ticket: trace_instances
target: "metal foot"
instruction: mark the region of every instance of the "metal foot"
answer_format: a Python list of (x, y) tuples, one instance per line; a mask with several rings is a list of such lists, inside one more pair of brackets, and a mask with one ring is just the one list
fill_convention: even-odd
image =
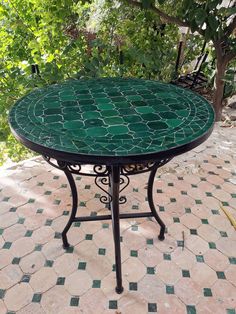
[(65, 170), (64, 171), (64, 172), (67, 178), (71, 189), (72, 197), (72, 208), (70, 217), (62, 233), (63, 248), (66, 249), (70, 247), (70, 246), (69, 242), (68, 244), (67, 233), (75, 219), (76, 214), (77, 210), (78, 202), (78, 198), (77, 191), (74, 179), (72, 175), (69, 171)]
[(116, 278), (117, 284), (116, 288), (116, 292), (120, 294), (123, 290), (122, 283), (121, 260), (120, 236), (119, 205), (119, 200), (120, 178), (120, 170), (119, 166), (112, 166), (111, 177), (111, 186), (112, 196), (111, 209), (112, 223), (114, 240), (115, 252), (115, 260)]
[(162, 241), (166, 238), (164, 237), (165, 229), (165, 225), (157, 213), (157, 211), (156, 211), (153, 199), (153, 185), (156, 172), (158, 168), (158, 165), (151, 170), (148, 182), (148, 185), (147, 194), (149, 206), (153, 215), (157, 222), (160, 226), (160, 233), (158, 237), (159, 240)]

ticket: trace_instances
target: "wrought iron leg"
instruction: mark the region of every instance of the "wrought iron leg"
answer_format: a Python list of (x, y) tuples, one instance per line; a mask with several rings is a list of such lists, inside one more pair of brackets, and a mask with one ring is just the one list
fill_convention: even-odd
[(120, 167), (118, 166), (112, 166), (111, 171), (111, 190), (112, 194), (111, 213), (112, 218), (113, 234), (114, 238), (115, 254), (116, 279), (117, 281), (116, 292), (120, 294), (121, 293), (123, 292), (122, 280), (121, 263), (121, 259), (120, 238), (120, 232), (119, 211), (119, 200), (120, 178)]
[(68, 248), (70, 246), (67, 239), (67, 233), (75, 219), (76, 214), (77, 210), (78, 202), (78, 198), (77, 191), (75, 183), (73, 176), (68, 170), (64, 170), (64, 172), (67, 178), (71, 189), (72, 197), (72, 209), (71, 214), (69, 220), (62, 233), (62, 237), (63, 245), (64, 248)]
[(158, 235), (159, 240), (163, 241), (165, 239), (164, 235), (165, 231), (165, 225), (158, 215), (156, 210), (155, 207), (153, 199), (153, 185), (156, 172), (158, 168), (158, 166), (152, 169), (149, 176), (148, 184), (148, 188), (147, 193), (149, 206), (153, 215), (157, 222), (160, 226), (161, 227), (159, 237)]

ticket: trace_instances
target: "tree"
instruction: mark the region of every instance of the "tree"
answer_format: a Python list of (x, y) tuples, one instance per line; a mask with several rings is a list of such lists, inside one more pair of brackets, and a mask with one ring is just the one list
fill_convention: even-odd
[(213, 104), (216, 115), (216, 120), (219, 121), (222, 113), (224, 89), (224, 79), (229, 63), (236, 58), (236, 37), (235, 33), (236, 25), (236, 1), (210, 0), (181, 0), (177, 1), (173, 0), (121, 0), (125, 3), (136, 7), (142, 9), (150, 10), (160, 17), (161, 17), (163, 21), (181, 26), (189, 27), (193, 33), (197, 32), (208, 42), (212, 42), (214, 49), (216, 71), (213, 92)]

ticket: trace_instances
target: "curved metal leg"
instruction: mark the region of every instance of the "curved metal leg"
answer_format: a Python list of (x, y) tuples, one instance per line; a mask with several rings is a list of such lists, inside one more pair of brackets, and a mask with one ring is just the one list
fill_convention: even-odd
[(67, 178), (71, 189), (72, 197), (72, 208), (70, 217), (62, 233), (62, 237), (63, 245), (64, 248), (68, 248), (70, 246), (67, 239), (67, 233), (71, 226), (73, 222), (76, 215), (78, 203), (78, 198), (77, 191), (75, 183), (73, 176), (69, 171), (65, 170), (64, 171), (64, 172)]
[(112, 194), (111, 211), (112, 221), (113, 231), (114, 241), (115, 251), (115, 255), (116, 275), (117, 285), (115, 290), (119, 294), (123, 292), (122, 280), (121, 263), (121, 254), (120, 241), (120, 237), (119, 206), (119, 199), (120, 177), (120, 170), (119, 166), (112, 166), (111, 177), (111, 190)]
[(159, 236), (158, 237), (161, 241), (165, 239), (164, 235), (165, 231), (165, 225), (161, 219), (160, 218), (156, 211), (153, 199), (153, 185), (156, 172), (158, 168), (158, 165), (151, 170), (148, 182), (148, 185), (147, 194), (149, 206), (153, 215), (157, 222), (160, 226), (161, 227)]

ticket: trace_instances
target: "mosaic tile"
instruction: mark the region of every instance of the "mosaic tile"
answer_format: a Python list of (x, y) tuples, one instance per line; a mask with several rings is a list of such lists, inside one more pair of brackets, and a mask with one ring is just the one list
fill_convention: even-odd
[[(213, 110), (206, 100), (198, 95), (188, 90), (172, 85), (154, 81), (135, 79), (105, 78), (103, 79), (79, 80), (70, 80), (33, 91), (17, 102), (10, 111), (9, 122), (16, 133), (22, 137), (43, 146), (65, 152), (98, 155), (108, 155), (125, 156), (136, 154), (159, 152), (191, 142), (207, 133), (214, 123), (214, 115)], [(120, 96), (112, 96), (108, 91), (114, 87)], [(127, 91), (122, 90), (124, 86), (131, 92), (135, 92), (135, 95), (127, 95)], [(77, 94), (83, 90), (88, 90), (88, 94)], [(100, 89), (101, 93), (96, 93), (96, 86)], [(147, 93), (143, 94), (144, 89)]]

